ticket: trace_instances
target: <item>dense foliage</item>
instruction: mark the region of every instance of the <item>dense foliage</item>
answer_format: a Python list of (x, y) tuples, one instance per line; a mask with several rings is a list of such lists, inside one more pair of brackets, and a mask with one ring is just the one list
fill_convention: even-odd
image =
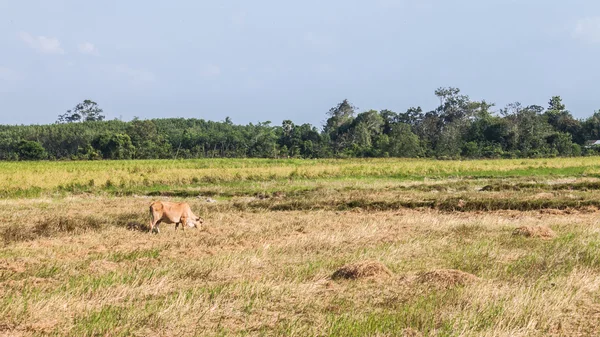
[(493, 105), (485, 101), (473, 101), (455, 88), (440, 88), (434, 92), (441, 102), (435, 110), (425, 112), (419, 107), (398, 113), (390, 110), (358, 112), (346, 99), (329, 111), (327, 120), (321, 131), (310, 124), (295, 125), (291, 120), (284, 120), (281, 126), (274, 126), (269, 122), (236, 126), (228, 117), (222, 122), (178, 118), (147, 120), (134, 119), (131, 123), (117, 120), (105, 121), (101, 110), (94, 101), (87, 100), (59, 117), (59, 122), (51, 125), (0, 126), (0, 160), (127, 159), (229, 157), (286, 157), (309, 158), (344, 157), (389, 157), (474, 158), (499, 158), (577, 156), (597, 153), (596, 148), (587, 146), (587, 141), (600, 139), (600, 111), (596, 111), (591, 117), (581, 120), (575, 119), (562, 102), (559, 96), (551, 97), (547, 108), (536, 105), (524, 106), (519, 103), (510, 104), (496, 113), (492, 112)]

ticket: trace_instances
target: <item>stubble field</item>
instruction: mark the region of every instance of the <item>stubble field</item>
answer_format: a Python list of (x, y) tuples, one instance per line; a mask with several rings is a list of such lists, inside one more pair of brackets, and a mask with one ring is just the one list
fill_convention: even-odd
[[(438, 161), (389, 159), (365, 160), (217, 160), (35, 163), (0, 163), (0, 335), (15, 336), (57, 335), (88, 336), (273, 336), (587, 336), (600, 334), (600, 158), (476, 161)], [(162, 224), (160, 235), (147, 233), (151, 200), (187, 201), (195, 212), (206, 220), (202, 229), (175, 230), (175, 226)]]

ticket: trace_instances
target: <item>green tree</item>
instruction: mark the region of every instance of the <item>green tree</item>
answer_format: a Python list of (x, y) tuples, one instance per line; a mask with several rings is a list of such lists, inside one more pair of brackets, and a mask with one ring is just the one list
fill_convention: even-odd
[(454, 121), (456, 122), (449, 123), (443, 128), (439, 136), (439, 140), (436, 145), (436, 152), (438, 157), (449, 158), (458, 158), (462, 152), (462, 148), (464, 144), (463, 137), (464, 124), (459, 121)]
[(324, 128), (325, 132), (330, 133), (334, 133), (341, 127), (346, 124), (351, 123), (355, 113), (356, 108), (346, 99), (345, 99), (336, 106), (330, 109), (327, 114), (329, 117)]
[(380, 115), (384, 123), (383, 129), (383, 133), (388, 135), (391, 130), (392, 126), (392, 125), (398, 122), (398, 114), (390, 110), (385, 109), (380, 111)]
[(97, 103), (91, 100), (84, 100), (83, 102), (76, 105), (72, 110), (68, 110), (64, 115), (59, 115), (57, 123), (62, 123), (83, 122), (90, 121), (103, 121), (106, 116), (102, 115), (103, 111), (98, 105)]
[(326, 134), (329, 140), (329, 146), (333, 154), (337, 156), (352, 156), (353, 149), (358, 148), (358, 145), (353, 145), (353, 139), (355, 135), (352, 134), (352, 120), (353, 122), (356, 107), (355, 107), (346, 99), (345, 99), (336, 106), (330, 109), (327, 115), (329, 116), (323, 129), (323, 133)]
[(18, 153), (17, 148), (18, 142), (16, 137), (11, 131), (8, 130), (0, 132), (0, 160), (18, 160)]
[(97, 137), (92, 143), (93, 147), (101, 152), (104, 159), (111, 159), (115, 160), (124, 159), (132, 159), (135, 152), (135, 149), (128, 134), (116, 134), (104, 134)]
[(551, 111), (563, 111), (567, 108), (566, 107), (562, 102), (562, 98), (559, 96), (553, 96), (550, 100), (548, 104), (549, 104), (548, 110)]
[(163, 159), (171, 157), (172, 147), (168, 141), (166, 135), (160, 133), (154, 121), (150, 120), (140, 120), (136, 118), (127, 126), (127, 132), (135, 149), (134, 158), (137, 159), (151, 159), (156, 158)]
[(373, 146), (377, 139), (382, 133), (385, 121), (381, 115), (375, 110), (372, 110), (358, 114), (351, 124), (349, 132), (351, 136), (353, 147), (357, 152), (356, 155), (361, 156), (371, 156), (375, 155), (375, 149)]
[(594, 114), (585, 120), (582, 124), (582, 137), (584, 141), (593, 140), (600, 140), (600, 110), (596, 110)]
[(21, 140), (18, 144), (18, 155), (21, 160), (42, 160), (47, 158), (48, 154), (44, 148), (39, 142), (35, 141)]
[(393, 125), (389, 136), (387, 152), (391, 157), (420, 157), (423, 153), (419, 138), (412, 131), (410, 125), (403, 123), (398, 123)]
[(421, 107), (411, 107), (404, 113), (402, 113), (398, 114), (395, 122), (400, 123), (404, 123), (410, 125), (413, 129), (414, 131), (414, 127), (420, 123), (423, 119), (424, 118), (423, 111)]
[(437, 147), (437, 145), (444, 122), (435, 111), (431, 111), (424, 114), (423, 118), (415, 128), (416, 129), (416, 133), (420, 138), (424, 148), (426, 151), (426, 156), (435, 156), (435, 150)]
[(462, 148), (462, 156), (468, 158), (479, 158), (481, 155), (481, 150), (479, 144), (476, 142), (472, 141), (464, 144)]
[(274, 129), (270, 125), (270, 121), (259, 123), (257, 125), (249, 124), (250, 128), (247, 130), (252, 134), (250, 141), (248, 155), (252, 157), (267, 158), (274, 158), (278, 157), (278, 152), (277, 136)]
[(572, 156), (574, 153), (574, 151), (577, 152), (576, 148), (574, 148), (571, 134), (567, 133), (558, 132), (553, 134), (548, 137), (547, 141), (550, 145), (557, 155), (565, 157), (568, 156)]
[(582, 123), (574, 118), (571, 113), (567, 110), (565, 105), (564, 105), (560, 96), (553, 96), (548, 103), (549, 107), (544, 114), (548, 122), (554, 129), (556, 131), (564, 133), (568, 133), (572, 136), (573, 140), (580, 144), (584, 144), (586, 137), (583, 131)]
[(460, 94), (460, 89), (451, 87), (447, 88), (439, 88), (435, 91), (435, 95), (439, 98), (440, 104), (437, 110), (438, 115), (447, 123), (458, 121), (471, 116), (473, 112), (472, 106), (468, 96)]

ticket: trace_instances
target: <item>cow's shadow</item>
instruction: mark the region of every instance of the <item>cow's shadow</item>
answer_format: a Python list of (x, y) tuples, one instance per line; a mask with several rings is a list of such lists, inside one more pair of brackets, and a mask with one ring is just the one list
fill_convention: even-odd
[(131, 221), (127, 223), (126, 228), (129, 230), (134, 231), (145, 232), (149, 232), (150, 230), (150, 226), (147, 224), (142, 223), (137, 221)]
[[(150, 228), (149, 224), (140, 222), (138, 221), (131, 221), (127, 222), (125, 227), (127, 230), (141, 232), (149, 232)], [(199, 230), (201, 232), (206, 232), (210, 233), (210, 231), (207, 227), (203, 225)], [(179, 225), (181, 226), (177, 228), (173, 227), (177, 231), (181, 229), (179, 228), (183, 227), (183, 225)]]

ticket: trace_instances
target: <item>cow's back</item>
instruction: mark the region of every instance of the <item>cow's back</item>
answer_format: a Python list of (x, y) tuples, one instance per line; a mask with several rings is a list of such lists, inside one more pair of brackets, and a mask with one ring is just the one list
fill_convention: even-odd
[(161, 219), (169, 219), (173, 221), (178, 221), (182, 215), (188, 215), (191, 211), (191, 207), (186, 203), (181, 203), (158, 201), (154, 201), (150, 206), (150, 212), (154, 218)]
[(160, 201), (154, 201), (156, 202), (152, 202), (150, 206), (150, 211), (153, 212), (162, 212), (165, 208), (164, 202)]

